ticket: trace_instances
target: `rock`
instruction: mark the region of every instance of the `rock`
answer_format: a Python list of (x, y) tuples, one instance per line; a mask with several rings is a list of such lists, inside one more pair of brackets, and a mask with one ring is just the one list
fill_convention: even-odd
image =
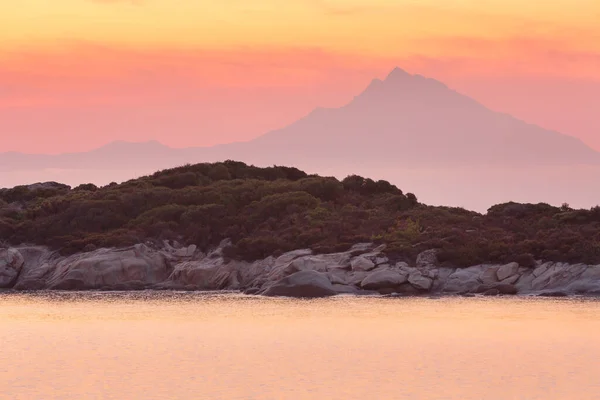
[(475, 292), (481, 284), (478, 278), (481, 274), (482, 270), (482, 266), (474, 266), (468, 268), (458, 269), (450, 275), (443, 286), (442, 291), (449, 293), (464, 293)]
[(347, 279), (347, 284), (355, 286), (360, 286), (361, 282), (371, 273), (367, 271), (354, 271), (356, 272), (351, 272)]
[(370, 290), (379, 290), (385, 288), (393, 288), (398, 286), (403, 283), (407, 282), (407, 275), (395, 270), (379, 270), (370, 274), (362, 281), (360, 285), (363, 289)]
[[(531, 283), (531, 289), (534, 291), (538, 291), (552, 289), (565, 288), (582, 276), (588, 267), (581, 264), (572, 265), (564, 263), (554, 263), (547, 265), (546, 264), (538, 268), (546, 267), (543, 273), (537, 276)], [(537, 270), (536, 268), (534, 275)]]
[(497, 273), (498, 282), (499, 281), (503, 281), (508, 278), (518, 273), (519, 268), (519, 264), (515, 262), (514, 262), (502, 266), (498, 268)]
[(498, 290), (500, 294), (507, 295), (514, 295), (518, 294), (518, 292), (517, 288), (513, 285), (511, 284), (501, 283), (494, 286), (494, 289)]
[(351, 260), (351, 267), (353, 271), (369, 271), (375, 268), (375, 263), (367, 258), (360, 256), (358, 256)]
[(533, 273), (534, 277), (538, 277), (547, 271), (547, 269), (553, 264), (551, 263), (544, 263), (534, 269)]
[(449, 278), (457, 269), (451, 268), (438, 268), (436, 276), (433, 281), (431, 292), (441, 292)]
[(244, 294), (251, 295), (255, 295), (259, 293), (260, 292), (260, 288), (258, 288), (254, 287), (254, 288), (245, 289)]
[(174, 251), (174, 255), (177, 257), (184, 258), (188, 258), (193, 256), (197, 249), (197, 246), (192, 244), (192, 245), (178, 249)]
[(480, 285), (475, 291), (475, 293), (483, 293), (484, 295), (488, 292), (497, 292), (497, 294), (508, 295), (516, 295), (518, 292), (517, 288), (513, 285), (501, 283), (495, 283), (497, 284), (485, 285)]
[(395, 264), (395, 268), (398, 269), (408, 269), (409, 267), (409, 265), (405, 262), (398, 262)]
[(305, 256), (294, 259), (290, 264), (298, 271), (310, 270), (315, 271), (322, 272), (326, 272), (331, 265), (331, 261), (325, 256)]
[(498, 278), (497, 273), (498, 267), (496, 266), (486, 266), (483, 271), (479, 277), (482, 283), (486, 285), (490, 285), (498, 282)]
[(289, 252), (283, 254), (276, 259), (275, 264), (278, 265), (286, 264), (292, 261), (297, 258), (306, 256), (310, 256), (313, 255), (313, 251), (309, 249), (298, 249), (300, 250), (296, 250)]
[(9, 288), (13, 287), (21, 271), (24, 264), (24, 258), (18, 250), (13, 248), (7, 249), (0, 249), (0, 288)]
[(500, 283), (509, 284), (511, 284), (512, 285), (516, 283), (521, 277), (522, 276), (518, 273), (505, 279)]
[(379, 256), (372, 260), (376, 266), (383, 266), (387, 265), (389, 268), (389, 260), (387, 257), (381, 256)]
[(430, 249), (420, 253), (417, 257), (416, 264), (417, 268), (424, 268), (432, 265), (436, 265), (438, 264), (437, 253), (438, 251), (434, 249)]
[(50, 289), (55, 290), (87, 290), (97, 288), (90, 286), (83, 278), (71, 277), (66, 278), (62, 279), (51, 286)]
[(408, 282), (416, 288), (420, 290), (430, 290), (434, 281), (430, 277), (426, 276), (425, 277), (421, 271), (416, 271), (411, 273), (408, 278)]
[(419, 289), (415, 288), (414, 286), (407, 282), (406, 282), (394, 288), (394, 292), (405, 296), (412, 296), (421, 295), (423, 292)]
[(188, 287), (189, 286), (193, 287), (197, 290), (235, 290), (240, 288), (239, 280), (237, 276), (237, 272), (233, 264), (227, 264), (221, 259), (214, 259), (207, 257), (199, 261), (190, 261), (177, 264), (168, 279), (171, 282), (176, 286)]
[(373, 243), (359, 243), (352, 246), (349, 251), (351, 253), (354, 255), (365, 253), (369, 251), (374, 247)]
[(336, 269), (332, 270), (329, 270), (328, 274), (327, 274), (329, 278), (331, 283), (335, 285), (335, 284), (346, 285), (350, 282), (348, 282), (349, 275), (346, 270), (340, 269)]
[(278, 296), (293, 297), (308, 298), (332, 296), (338, 293), (333, 286), (325, 274), (314, 271), (300, 271), (282, 279), (266, 289), (262, 294), (266, 296)]
[(165, 280), (170, 274), (170, 268), (165, 259), (160, 253), (151, 250), (144, 245), (137, 245), (132, 247), (118, 250), (110, 249), (103, 249), (90, 253), (77, 254), (56, 262), (56, 267), (49, 271), (50, 275), (47, 280), (48, 289), (70, 290), (97, 289), (104, 287), (112, 287), (119, 284), (126, 285), (132, 282), (142, 282), (148, 285), (155, 284)]
[(596, 281), (578, 280), (569, 285), (569, 286), (563, 290), (568, 293), (580, 295), (593, 295), (597, 294), (600, 290), (600, 281)]
[(185, 247), (175, 242), (164, 242), (159, 250), (152, 244), (142, 244), (120, 249), (98, 249), (65, 257), (42, 246), (24, 246), (8, 249), (0, 249), (0, 287), (21, 290), (61, 289), (68, 290), (139, 290), (148, 288), (170, 290), (239, 290), (247, 293), (298, 296), (322, 296), (340, 293), (352, 293), (359, 295), (378, 293), (409, 295), (452, 293), (460, 294), (475, 293), (499, 295), (558, 293), (588, 295), (600, 295), (600, 266), (548, 262), (538, 263), (535, 269), (520, 267), (514, 263), (503, 265), (480, 265), (459, 269), (435, 266), (435, 250), (420, 253), (417, 268), (400, 261), (392, 265), (381, 252), (383, 248), (374, 249), (370, 244), (355, 246), (353, 251), (315, 255), (307, 249), (289, 252), (277, 258), (271, 256), (251, 263), (225, 259), (222, 250), (231, 242), (225, 241), (206, 256), (193, 245)]

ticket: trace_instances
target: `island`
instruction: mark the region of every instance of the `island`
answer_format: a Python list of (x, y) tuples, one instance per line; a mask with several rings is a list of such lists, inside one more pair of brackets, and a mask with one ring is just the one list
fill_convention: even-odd
[(352, 175), (342, 180), (305, 173), (297, 168), (280, 166), (261, 168), (231, 160), (217, 163), (202, 163), (164, 170), (119, 184), (112, 183), (101, 188), (89, 183), (72, 188), (52, 181), (0, 190), (0, 290), (168, 290), (237, 291), (255, 295), (303, 297), (320, 297), (340, 294), (412, 295), (453, 294), (570, 296), (575, 295), (600, 296), (600, 206), (583, 211), (564, 205), (504, 203), (493, 206), (484, 214), (459, 208), (425, 205), (389, 182)]

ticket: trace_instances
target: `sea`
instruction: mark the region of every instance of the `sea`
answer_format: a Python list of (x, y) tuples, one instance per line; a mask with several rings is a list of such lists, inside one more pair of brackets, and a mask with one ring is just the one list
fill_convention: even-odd
[(0, 293), (0, 400), (165, 399), (331, 399), (566, 400), (600, 399), (600, 301), (586, 298), (484, 297), (456, 297), (422, 298), (337, 296), (332, 298), (309, 300), (255, 297), (233, 293), (143, 292), (76, 292)]

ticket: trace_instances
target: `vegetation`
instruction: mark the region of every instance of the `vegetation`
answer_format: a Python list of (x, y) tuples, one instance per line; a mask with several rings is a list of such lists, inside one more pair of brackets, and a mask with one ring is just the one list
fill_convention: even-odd
[(459, 208), (435, 207), (420, 204), (412, 193), (405, 194), (387, 181), (375, 181), (358, 176), (350, 176), (340, 182), (334, 178), (309, 175), (295, 168), (281, 167), (259, 168), (232, 161), (222, 163), (189, 165), (163, 171), (118, 185), (113, 183), (101, 188), (91, 184), (81, 185), (74, 189), (54, 183), (18, 187), (0, 190), (0, 240), (14, 244), (27, 243), (48, 245), (66, 254), (103, 246), (125, 246), (141, 242), (171, 240), (197, 245), (205, 250), (230, 237), (232, 245), (226, 249), (228, 257), (252, 260), (299, 248), (311, 248), (317, 252), (344, 251), (355, 243), (371, 241), (388, 244), (388, 256), (412, 261), (420, 251), (437, 247), (441, 261), (463, 266), (486, 262), (518, 262), (524, 266), (533, 266), (535, 259), (571, 262), (600, 263), (600, 206), (589, 210), (573, 210), (566, 204), (556, 208), (547, 204), (527, 204), (507, 203), (494, 206), (484, 215)]

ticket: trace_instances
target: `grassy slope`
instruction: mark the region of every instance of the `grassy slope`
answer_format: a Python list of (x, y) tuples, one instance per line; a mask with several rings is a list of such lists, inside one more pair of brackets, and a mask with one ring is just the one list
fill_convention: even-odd
[(484, 215), (458, 208), (436, 207), (419, 204), (413, 194), (405, 194), (390, 183), (351, 176), (342, 181), (327, 177), (310, 176), (294, 168), (281, 167), (259, 168), (232, 161), (221, 163), (191, 165), (163, 171), (118, 185), (114, 184), (99, 188), (92, 185), (83, 185), (72, 190), (63, 186), (36, 190), (20, 187), (0, 190), (0, 239), (13, 244), (27, 243), (44, 244), (68, 253), (104, 246), (124, 246), (140, 242), (170, 239), (207, 249), (230, 237), (234, 245), (227, 249), (229, 257), (252, 260), (298, 248), (311, 248), (318, 252), (343, 251), (356, 242), (372, 241), (388, 244), (388, 254), (399, 259), (412, 260), (423, 249), (440, 248), (440, 260), (461, 266), (485, 262), (502, 262), (517, 261), (524, 265), (531, 264), (534, 258), (557, 261), (600, 263), (600, 209), (572, 210), (566, 206), (559, 208), (544, 204), (535, 205), (510, 203), (494, 206)]

